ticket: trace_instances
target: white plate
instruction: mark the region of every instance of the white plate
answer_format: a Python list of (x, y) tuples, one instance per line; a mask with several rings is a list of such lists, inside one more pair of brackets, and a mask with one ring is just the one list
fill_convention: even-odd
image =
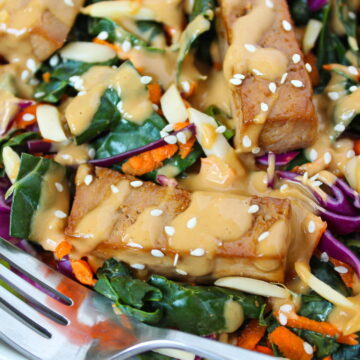
[(26, 360), (26, 358), (13, 350), (5, 344), (4, 343), (0, 341), (0, 360)]

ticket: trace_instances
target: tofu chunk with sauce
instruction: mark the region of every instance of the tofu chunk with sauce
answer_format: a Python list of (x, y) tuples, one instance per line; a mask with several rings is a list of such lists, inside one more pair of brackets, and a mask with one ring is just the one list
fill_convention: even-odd
[(71, 242), (74, 249), (71, 256), (75, 258), (86, 256), (95, 263), (99, 264), (106, 259), (113, 257), (129, 264), (134, 268), (188, 281), (206, 282), (225, 276), (245, 276), (272, 281), (283, 281), (289, 244), (290, 202), (286, 200), (264, 197), (246, 197), (227, 193), (198, 191), (191, 193), (177, 187), (163, 187), (150, 182), (144, 182), (109, 169), (101, 168), (90, 169), (83, 166), (78, 169), (76, 194), (66, 230), (67, 241)]
[(232, 89), (233, 113), (236, 121), (237, 131), (235, 142), (237, 149), (242, 152), (248, 152), (259, 146), (266, 151), (283, 152), (299, 148), (304, 148), (310, 145), (316, 137), (317, 129), (317, 120), (312, 99), (312, 88), (299, 45), (296, 39), (286, 0), (220, 0), (222, 18), (226, 31), (229, 46), (224, 59), (224, 70), (225, 76)]

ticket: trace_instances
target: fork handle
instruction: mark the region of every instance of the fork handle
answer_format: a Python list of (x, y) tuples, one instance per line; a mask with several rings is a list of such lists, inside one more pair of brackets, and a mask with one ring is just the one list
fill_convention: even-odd
[(149, 340), (132, 346), (122, 351), (120, 354), (112, 356), (109, 360), (125, 360), (148, 351), (163, 349), (176, 349), (192, 353), (210, 360), (266, 360), (275, 359), (272, 357), (233, 346), (216, 341), (173, 330), (165, 330), (162, 337), (164, 340), (159, 339)]

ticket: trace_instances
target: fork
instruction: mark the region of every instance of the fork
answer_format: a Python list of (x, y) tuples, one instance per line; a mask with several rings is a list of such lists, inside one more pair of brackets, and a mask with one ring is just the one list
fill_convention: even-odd
[(108, 299), (64, 276), (15, 246), (0, 238), (0, 338), (27, 358), (37, 360), (115, 360), (136, 359), (136, 356), (145, 352), (160, 349), (176, 349), (213, 360), (260, 360), (273, 359), (272, 357), (249, 351), (229, 345), (178, 331), (159, 328), (145, 325), (122, 314), (116, 314), (112, 304)]

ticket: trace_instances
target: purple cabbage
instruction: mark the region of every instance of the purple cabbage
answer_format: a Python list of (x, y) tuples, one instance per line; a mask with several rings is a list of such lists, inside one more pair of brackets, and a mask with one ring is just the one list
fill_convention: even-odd
[(55, 150), (53, 147), (52, 143), (42, 140), (31, 140), (27, 141), (27, 146), (29, 153), (45, 153), (54, 152)]
[(317, 11), (319, 10), (326, 5), (328, 1), (326, 0), (308, 0), (308, 5), (311, 11)]
[(72, 269), (71, 263), (68, 256), (65, 256), (65, 257), (57, 261), (57, 265), (56, 266), (58, 271), (64, 275), (73, 279), (75, 279)]
[[(299, 151), (291, 151), (293, 152), (289, 152), (280, 154), (274, 154), (275, 156), (275, 166), (285, 166), (289, 164), (295, 157), (299, 155)], [(269, 155), (272, 153), (267, 153), (269, 154), (266, 154), (256, 158), (256, 162), (262, 165), (268, 166), (269, 164)]]

